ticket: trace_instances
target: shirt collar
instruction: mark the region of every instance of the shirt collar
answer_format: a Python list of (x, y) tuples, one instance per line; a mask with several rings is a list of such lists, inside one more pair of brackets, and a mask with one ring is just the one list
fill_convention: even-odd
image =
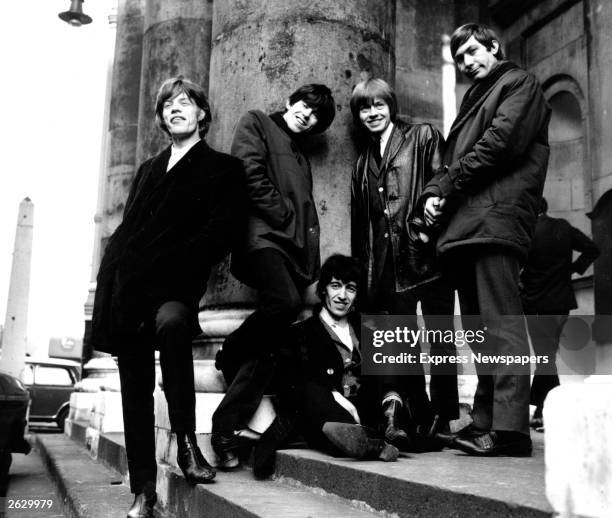
[(380, 136), (380, 151), (381, 157), (384, 155), (385, 149), (388, 141), (393, 130), (394, 126), (393, 122), (390, 122), (390, 123)]
[(347, 317), (339, 321), (333, 318), (325, 306), (322, 306), (321, 310), (320, 315), (321, 320), (329, 326), (333, 328), (336, 327), (343, 329), (347, 329), (349, 325)]

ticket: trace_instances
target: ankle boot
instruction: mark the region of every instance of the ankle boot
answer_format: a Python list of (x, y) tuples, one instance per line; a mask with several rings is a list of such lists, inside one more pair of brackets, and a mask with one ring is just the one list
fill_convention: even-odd
[(153, 518), (153, 510), (157, 500), (154, 483), (147, 484), (141, 492), (136, 494), (134, 501), (127, 514), (127, 518)]
[(200, 483), (209, 483), (215, 478), (216, 472), (207, 462), (199, 449), (194, 432), (183, 433), (179, 432), (176, 434), (177, 444), (177, 464), (181, 469), (187, 481), (193, 485)]
[(386, 425), (385, 426), (385, 440), (402, 450), (406, 450), (410, 448), (410, 439), (408, 435), (404, 430), (400, 428), (399, 421), (399, 415), (401, 407), (401, 403), (395, 399), (392, 399), (385, 404), (383, 408)]
[(380, 438), (374, 438), (369, 436), (365, 428), (360, 425), (354, 424), (335, 422), (326, 422), (322, 430), (326, 437), (345, 455), (349, 457), (366, 460), (380, 460), (388, 462), (397, 460), (399, 453), (399, 449)]

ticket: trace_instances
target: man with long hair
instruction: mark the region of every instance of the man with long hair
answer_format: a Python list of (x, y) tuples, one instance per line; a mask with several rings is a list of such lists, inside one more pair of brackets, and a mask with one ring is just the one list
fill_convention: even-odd
[(98, 274), (93, 316), (91, 341), (97, 350), (117, 355), (121, 385), (125, 438), (131, 489), (136, 496), (128, 518), (152, 517), (156, 498), (156, 470), (153, 390), (155, 383), (155, 349), (159, 350), (164, 392), (168, 405), (170, 423), (177, 440), (177, 462), (188, 482), (192, 484), (211, 482), (216, 471), (207, 463), (197, 444), (195, 433), (195, 403), (192, 340), (200, 331), (198, 323), (198, 303), (205, 291), (211, 268), (227, 254), (241, 219), (240, 207), (244, 205), (244, 173), (239, 160), (211, 149), (204, 140), (211, 120), (210, 110), (203, 88), (189, 80), (179, 77), (165, 81), (157, 94), (155, 112), (160, 128), (170, 137), (171, 143), (165, 150), (141, 165), (131, 186), (122, 222), (109, 240)]

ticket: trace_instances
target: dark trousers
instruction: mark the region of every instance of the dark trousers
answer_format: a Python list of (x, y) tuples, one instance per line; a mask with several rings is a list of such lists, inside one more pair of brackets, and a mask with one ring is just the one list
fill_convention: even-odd
[[(456, 364), (431, 365), (430, 393), (431, 402), (427, 394), (424, 370), (421, 362), (410, 365), (412, 371), (406, 375), (389, 375), (379, 377), (381, 396), (390, 391), (398, 392), (402, 399), (408, 402), (407, 409), (410, 413), (410, 419), (413, 425), (429, 425), (437, 414), (443, 420), (451, 420), (459, 418), (458, 403), (457, 372)], [(392, 314), (405, 315), (416, 315), (417, 305), (420, 298), (422, 312), (427, 330), (453, 330), (454, 290), (443, 281), (434, 281), (421, 292), (414, 292), (395, 293), (395, 286), (392, 261), (388, 253), (384, 270), (371, 304), (372, 309), (376, 311), (386, 311)], [(432, 342), (430, 355), (452, 356), (456, 353), (454, 343)], [(418, 342), (411, 352), (419, 356), (421, 349)]]
[[(487, 330), (485, 348), (494, 347), (489, 353), (508, 356), (530, 354), (518, 285), (520, 265), (518, 256), (497, 247), (467, 247), (463, 250), (449, 253), (447, 265), (449, 276), (455, 281), (458, 291), (464, 327), (469, 328), (477, 321), (477, 327)], [(477, 363), (476, 368), (479, 380), (474, 399), (472, 415), (475, 426), (480, 429), (529, 433), (529, 366), (506, 365), (500, 364), (494, 367), (494, 373), (482, 373), (483, 366)], [(477, 319), (468, 319), (463, 316), (478, 316)], [(478, 344), (473, 345), (474, 352), (478, 352)]]
[(161, 305), (152, 320), (146, 326), (150, 331), (145, 331), (138, 342), (118, 355), (118, 363), (121, 386), (125, 440), (132, 493), (141, 493), (146, 483), (155, 483), (157, 467), (155, 456), (155, 426), (153, 393), (155, 386), (155, 373), (154, 344), (159, 350), (164, 392), (168, 405), (169, 415), (172, 431), (177, 432), (195, 431), (195, 396), (192, 352), (193, 324), (195, 308), (190, 308), (182, 302), (168, 301)]
[(528, 328), (535, 355), (547, 355), (549, 359), (549, 364), (537, 364), (531, 386), (531, 393), (530, 400), (531, 404), (537, 406), (533, 417), (541, 417), (544, 401), (549, 391), (559, 385), (559, 380), (555, 361), (559, 345), (560, 336), (568, 317), (568, 312), (545, 313), (532, 311), (526, 308), (527, 312), (530, 316), (527, 318)]
[[(313, 381), (309, 381), (302, 386), (294, 409), (297, 413), (299, 429), (310, 447), (334, 454), (340, 453), (322, 432), (323, 425), (327, 422), (357, 423), (352, 415), (334, 399), (330, 388)], [(376, 386), (371, 386), (376, 381), (362, 376), (360, 387), (356, 395), (349, 398), (350, 402), (356, 407), (362, 425), (376, 429), (382, 420), (382, 412)]]
[(223, 346), (221, 367), (229, 386), (223, 399), (213, 415), (213, 432), (226, 433), (245, 428), (253, 415), (272, 380), (275, 368), (274, 353), (279, 349), (285, 332), (289, 325), (295, 321), (301, 308), (301, 291), (304, 287), (295, 277), (290, 266), (283, 255), (275, 249), (269, 248), (253, 252), (249, 256), (250, 275), (249, 284), (258, 290), (258, 299), (256, 309), (237, 330), (228, 336)]

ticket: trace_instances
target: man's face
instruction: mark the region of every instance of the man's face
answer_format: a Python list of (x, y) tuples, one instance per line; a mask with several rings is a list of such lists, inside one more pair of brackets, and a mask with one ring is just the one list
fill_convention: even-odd
[(391, 122), (390, 110), (388, 104), (380, 98), (376, 97), (370, 106), (365, 106), (360, 109), (359, 114), (360, 119), (365, 128), (371, 133), (380, 135), (385, 131)]
[(338, 319), (346, 317), (353, 307), (357, 294), (357, 284), (352, 281), (346, 283), (333, 277), (325, 288), (324, 298), (323, 302), (325, 307), (332, 316)]
[(484, 45), (477, 41), (475, 37), (471, 36), (466, 42), (457, 49), (454, 59), (461, 73), (467, 76), (471, 81), (479, 81), (485, 78), (490, 72), (498, 61), (494, 54), (499, 50), (499, 44), (495, 39), (492, 43), (491, 49), (487, 49)]
[(291, 106), (287, 100), (286, 106), (287, 110), (283, 115), (284, 118), (289, 128), (292, 132), (297, 134), (307, 132), (311, 130), (316, 125), (318, 121), (316, 114), (311, 107), (303, 101), (299, 100)]
[(205, 112), (194, 103), (185, 92), (181, 92), (180, 94), (171, 99), (166, 100), (163, 105), (162, 116), (164, 122), (170, 134), (174, 138), (184, 138), (192, 136), (198, 129), (198, 121), (204, 118)]

